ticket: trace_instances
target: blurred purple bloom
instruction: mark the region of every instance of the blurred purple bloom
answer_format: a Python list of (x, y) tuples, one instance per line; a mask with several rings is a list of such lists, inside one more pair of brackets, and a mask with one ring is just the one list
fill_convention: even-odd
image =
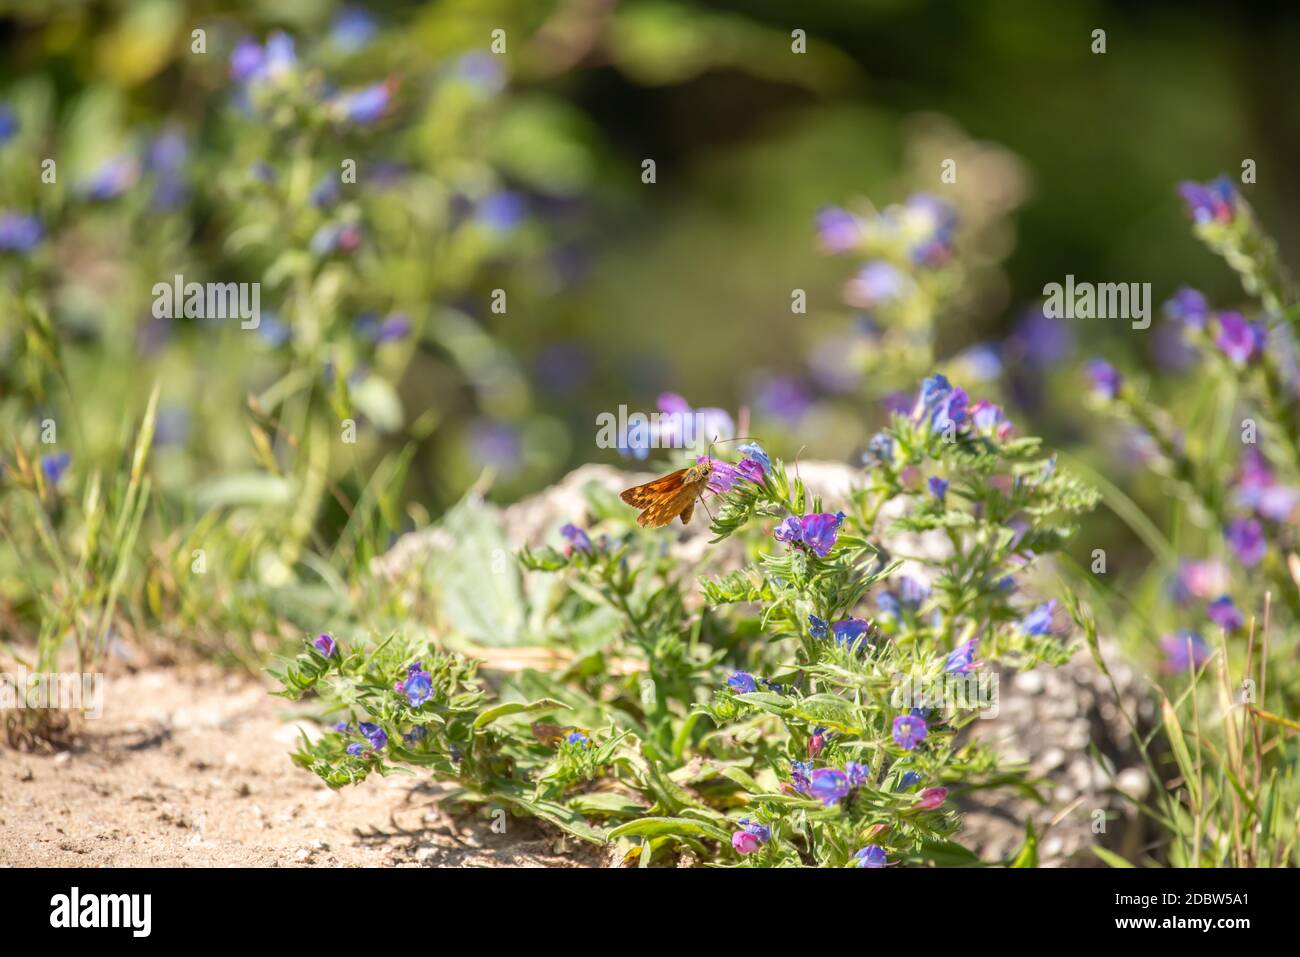
[(810, 792), (812, 767), (811, 762), (797, 761), (791, 761), (791, 780), (796, 790), (805, 794)]
[(915, 714), (899, 715), (894, 719), (892, 729), (892, 737), (896, 744), (906, 750), (913, 750), (927, 737), (928, 729), (925, 719)]
[(1228, 223), (1234, 218), (1239, 199), (1236, 189), (1231, 179), (1225, 175), (1205, 184), (1189, 181), (1179, 183), (1177, 189), (1185, 204), (1189, 216), (1199, 225), (1205, 225), (1213, 222)]
[(388, 737), (385, 731), (376, 724), (365, 722), (359, 723), (359, 730), (362, 736), (366, 738), (370, 745), (375, 750), (382, 750), (386, 745), (388, 741)]
[(510, 232), (522, 222), (526, 214), (527, 206), (523, 194), (514, 191), (502, 190), (489, 194), (477, 203), (474, 216), (478, 222), (492, 231), (503, 233)]
[(265, 54), (261, 45), (251, 37), (245, 37), (238, 41), (231, 53), (230, 60), (230, 74), (232, 78), (241, 83), (250, 81), (262, 71), (265, 59)]
[(1164, 304), (1163, 309), (1166, 316), (1170, 319), (1192, 328), (1203, 328), (1210, 317), (1211, 312), (1208, 301), (1204, 294), (1192, 287), (1182, 287), (1168, 300)]
[(1241, 313), (1233, 311), (1225, 311), (1217, 314), (1217, 328), (1215, 334), (1215, 344), (1235, 365), (1242, 366), (1255, 361), (1262, 354), (1266, 341), (1266, 328), (1261, 324), (1248, 321)]
[(1201, 666), (1209, 656), (1210, 649), (1198, 633), (1190, 630), (1185, 630), (1162, 638), (1160, 644), (1165, 657), (1164, 670), (1171, 673), (1181, 673)]
[(737, 451), (759, 464), (764, 474), (771, 470), (771, 462), (769, 456), (761, 446), (754, 442), (751, 442), (737, 447)]
[(1044, 315), (1043, 305), (1027, 309), (1023, 312), (1006, 344), (1007, 353), (1022, 360), (1032, 368), (1041, 370), (1058, 365), (1070, 358), (1074, 351), (1076, 344), (1074, 335), (1066, 322)]
[(1013, 430), (1013, 425), (1005, 416), (1001, 408), (985, 400), (980, 400), (971, 407), (969, 413), (973, 428), (981, 435), (996, 438), (999, 442), (1006, 441)]
[(334, 43), (345, 51), (351, 53), (360, 51), (370, 44), (377, 32), (376, 20), (366, 11), (358, 7), (351, 6), (344, 8), (337, 13), (332, 22), (330, 36)]
[(354, 742), (346, 745), (346, 753), (352, 756), (361, 756), (366, 749), (366, 746), (359, 742)]
[(1054, 620), (1057, 609), (1057, 602), (1053, 599), (1039, 605), (1022, 618), (1020, 622), (1021, 633), (1027, 636), (1042, 636), (1050, 633), (1053, 629)]
[(1184, 560), (1180, 565), (1173, 584), (1173, 599), (1180, 604), (1194, 598), (1207, 600), (1212, 595), (1221, 593), (1227, 587), (1228, 569), (1223, 563), (1216, 560), (1197, 561), (1193, 560)]
[(930, 492), (938, 503), (944, 504), (946, 500), (946, 496), (949, 486), (949, 482), (939, 477), (931, 477), (928, 481), (927, 485)]
[(888, 433), (878, 432), (869, 440), (867, 448), (862, 457), (863, 464), (869, 466), (892, 463), (894, 444), (893, 439)]
[(807, 388), (797, 379), (786, 376), (773, 376), (762, 381), (754, 398), (754, 403), (759, 412), (792, 428), (797, 426), (807, 412), (813, 401), (812, 397)]
[(339, 96), (334, 102), (333, 107), (341, 118), (349, 122), (365, 125), (375, 122), (383, 117), (390, 106), (395, 85), (389, 81), (382, 81), (359, 90)]
[(16, 135), (20, 127), (18, 119), (12, 108), (6, 104), (0, 103), (0, 147)]
[(943, 375), (937, 374), (923, 380), (912, 413), (912, 420), (917, 423), (928, 421), (932, 429), (941, 430), (946, 429), (949, 423), (959, 426), (964, 422), (967, 416), (966, 408), (968, 399), (967, 395), (963, 389), (953, 387)]
[(51, 486), (58, 486), (71, 464), (71, 458), (69, 452), (47, 454), (41, 458), (41, 466), (45, 482)]
[(815, 221), (818, 244), (822, 252), (830, 254), (838, 253), (853, 249), (861, 241), (863, 234), (863, 223), (858, 217), (839, 207), (827, 206), (817, 212)]
[(318, 652), (325, 657), (328, 658), (333, 656), (337, 646), (335, 640), (327, 633), (322, 633), (313, 641), (313, 645)]
[(752, 854), (760, 849), (763, 842), (754, 834), (747, 830), (740, 830), (733, 833), (731, 841), (734, 850), (742, 856)]
[(494, 55), (476, 51), (462, 56), (456, 61), (454, 74), (484, 94), (493, 95), (500, 92), (505, 87), (506, 77), (501, 65), (500, 58)]
[(1268, 546), (1264, 536), (1261, 523), (1254, 519), (1234, 519), (1229, 523), (1225, 532), (1226, 540), (1241, 563), (1248, 568), (1259, 563), (1265, 556)]
[(586, 746), (589, 742), (588, 736), (578, 731), (571, 731), (566, 738), (566, 744), (577, 746)]
[(490, 466), (508, 474), (517, 470), (522, 462), (522, 441), (517, 430), (508, 424), (484, 419), (479, 419), (470, 430), (469, 444), (472, 455), (479, 464)]
[(560, 532), (569, 544), (573, 551), (589, 554), (594, 550), (589, 537), (586, 532), (572, 523), (567, 523), (561, 527)]
[(90, 201), (106, 201), (120, 196), (135, 183), (138, 176), (138, 168), (134, 160), (127, 156), (116, 156), (104, 162), (81, 187), (83, 193)]
[(868, 783), (870, 776), (870, 769), (868, 766), (856, 761), (848, 761), (845, 765), (845, 772), (850, 787), (855, 788), (862, 787)]
[(1227, 595), (1223, 595), (1210, 603), (1207, 609), (1208, 617), (1221, 628), (1228, 632), (1234, 632), (1240, 629), (1244, 624), (1244, 617), (1235, 605), (1231, 597)]
[(897, 301), (905, 297), (912, 285), (911, 279), (896, 267), (884, 260), (876, 260), (866, 264), (846, 286), (844, 295), (847, 302), (860, 308), (873, 308), (879, 305)]
[(812, 637), (818, 639), (824, 639), (828, 637), (829, 633), (829, 625), (827, 621), (813, 614), (809, 614), (808, 618), (809, 626), (809, 632)]
[(40, 222), (35, 216), (13, 213), (0, 214), (0, 252), (30, 252), (41, 240), (45, 232)]
[(1087, 372), (1094, 395), (1105, 400), (1114, 400), (1121, 389), (1123, 380), (1121, 374), (1108, 362), (1102, 359), (1094, 358), (1087, 363)]

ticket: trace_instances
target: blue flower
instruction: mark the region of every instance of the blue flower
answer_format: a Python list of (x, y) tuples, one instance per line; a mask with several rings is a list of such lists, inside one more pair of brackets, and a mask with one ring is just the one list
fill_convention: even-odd
[(358, 7), (346, 7), (339, 11), (332, 22), (330, 35), (335, 44), (345, 51), (351, 53), (360, 51), (370, 44), (377, 32), (376, 20), (366, 11)]
[(870, 776), (870, 768), (866, 765), (854, 761), (850, 761), (845, 763), (845, 771), (850, 787), (856, 788), (864, 786), (868, 783)]
[(800, 793), (809, 793), (811, 783), (812, 763), (805, 761), (791, 761), (791, 779), (794, 786)]
[(829, 806), (836, 804), (846, 796), (850, 789), (848, 778), (842, 771), (831, 768), (820, 768), (813, 771), (810, 778), (809, 791), (811, 795), (821, 801), (824, 805)]
[(814, 638), (819, 639), (825, 639), (829, 633), (829, 626), (827, 621), (813, 614), (809, 614), (808, 618), (810, 635)]
[(495, 232), (504, 233), (512, 231), (523, 221), (527, 207), (523, 195), (515, 191), (502, 190), (490, 194), (479, 201), (475, 211), (475, 219), (482, 225)]
[(587, 746), (589, 743), (589, 738), (584, 733), (577, 731), (572, 731), (567, 735), (565, 740), (569, 745), (578, 746)]
[(884, 850), (877, 845), (872, 844), (861, 848), (854, 856), (859, 868), (884, 868), (887, 864), (887, 856)]
[(420, 662), (409, 667), (407, 678), (404, 683), (404, 691), (411, 707), (418, 707), (430, 699), (432, 695), (432, 684), (430, 674), (421, 668)]
[(949, 486), (948, 481), (938, 477), (933, 477), (928, 480), (928, 487), (931, 493), (939, 504), (944, 504)]
[(335, 640), (327, 633), (321, 633), (313, 642), (314, 648), (322, 655), (327, 658), (332, 657), (334, 654), (337, 646)]
[(831, 627), (837, 644), (852, 649), (861, 641), (864, 645), (869, 626), (865, 619), (857, 618), (850, 618), (837, 622)]
[(967, 674), (973, 669), (978, 639), (973, 638), (956, 647), (948, 656), (945, 666), (945, 672), (949, 674), (963, 675)]
[(0, 252), (29, 252), (42, 240), (44, 231), (40, 221), (34, 216), (22, 214), (6, 213), (0, 215)]
[(1054, 600), (1049, 600), (1035, 608), (1021, 619), (1020, 626), (1022, 634), (1029, 636), (1041, 636), (1050, 633), (1053, 627), (1053, 620), (1058, 603)]
[(1205, 184), (1187, 181), (1178, 184), (1178, 191), (1185, 203), (1189, 216), (1199, 225), (1205, 225), (1216, 222), (1227, 223), (1233, 220), (1240, 200), (1232, 180), (1225, 175)]
[(1163, 306), (1164, 313), (1169, 318), (1192, 328), (1203, 328), (1210, 317), (1211, 311), (1206, 295), (1193, 288), (1181, 287)]
[(19, 122), (12, 108), (5, 104), (0, 104), (0, 145), (4, 144), (16, 135), (19, 129)]
[(57, 486), (70, 466), (71, 458), (69, 452), (48, 454), (42, 457), (41, 462), (42, 470), (46, 483), (52, 486)]
[(334, 112), (345, 121), (365, 125), (372, 123), (382, 118), (390, 106), (394, 85), (388, 81), (382, 81), (359, 90), (339, 96), (333, 103)]
[(757, 691), (757, 685), (754, 676), (746, 672), (738, 671), (730, 675), (727, 681), (729, 687), (738, 694), (751, 693)]
[(892, 736), (896, 744), (906, 750), (913, 750), (927, 737), (928, 731), (926, 721), (917, 714), (899, 715), (894, 719), (892, 729)]
[(588, 554), (592, 553), (593, 547), (589, 537), (586, 532), (572, 523), (567, 523), (559, 529), (561, 534), (566, 540), (573, 551)]
[(1244, 624), (1244, 616), (1236, 607), (1231, 597), (1227, 595), (1223, 595), (1209, 604), (1207, 611), (1209, 618), (1227, 632), (1234, 632), (1240, 629)]
[(868, 466), (889, 464), (893, 462), (894, 443), (893, 438), (887, 433), (882, 431), (877, 433), (869, 440), (867, 448), (862, 457), (863, 464)]
[(1094, 395), (1105, 400), (1114, 400), (1121, 389), (1123, 380), (1121, 375), (1114, 366), (1102, 359), (1096, 358), (1089, 361), (1087, 371)]
[(771, 467), (770, 459), (768, 455), (762, 447), (756, 443), (749, 443), (737, 447), (737, 451), (743, 455), (757, 462), (762, 468), (765, 474), (770, 471)]
[(359, 742), (354, 742), (347, 745), (346, 749), (346, 753), (353, 756), (359, 756), (366, 750), (366, 746)]
[(359, 725), (359, 730), (362, 736), (366, 738), (370, 745), (375, 750), (381, 750), (387, 745), (388, 739), (386, 732), (376, 724), (362, 721)]
[(899, 783), (899, 789), (904, 790), (915, 786), (921, 782), (921, 778), (920, 774), (914, 771), (906, 771), (901, 777)]

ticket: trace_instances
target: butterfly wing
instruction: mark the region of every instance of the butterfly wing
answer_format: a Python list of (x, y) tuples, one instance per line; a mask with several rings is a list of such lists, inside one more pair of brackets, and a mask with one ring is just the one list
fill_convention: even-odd
[(681, 469), (647, 483), (626, 490), (621, 493), (620, 498), (626, 503), (637, 508), (645, 508), (665, 497), (674, 495), (680, 488), (687, 469)]
[(691, 499), (680, 513), (680, 517), (683, 525), (689, 524), (692, 516), (695, 503), (695, 498)]

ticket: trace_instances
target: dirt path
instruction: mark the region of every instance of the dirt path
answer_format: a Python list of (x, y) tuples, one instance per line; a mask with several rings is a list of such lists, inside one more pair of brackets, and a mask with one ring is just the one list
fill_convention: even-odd
[(104, 717), (89, 723), (74, 750), (51, 754), (22, 753), (0, 746), (0, 866), (576, 866), (601, 864), (602, 853), (521, 818), (508, 818), (504, 835), (494, 833), (487, 818), (471, 814), (453, 819), (437, 802), (444, 789), (413, 776), (373, 777), (360, 785), (335, 792), (288, 760), (301, 725), (291, 720), (293, 703), (268, 695), (267, 688), (249, 678), (212, 669), (156, 669), (115, 677), (106, 683)]

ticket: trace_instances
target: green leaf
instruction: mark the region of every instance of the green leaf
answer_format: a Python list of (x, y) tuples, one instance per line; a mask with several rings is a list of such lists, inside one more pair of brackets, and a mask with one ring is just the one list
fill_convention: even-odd
[(1092, 850), (1095, 855), (1110, 867), (1120, 869), (1131, 869), (1135, 866), (1118, 854), (1105, 848), (1093, 844)]
[(679, 837), (705, 837), (724, 842), (730, 841), (730, 835), (718, 827), (702, 821), (677, 817), (652, 817), (632, 821), (611, 830), (608, 835), (612, 839), (635, 836), (642, 837), (674, 836)]
[(1025, 839), (1020, 849), (1012, 860), (1007, 865), (1011, 868), (1034, 868), (1038, 866), (1037, 837), (1032, 821), (1027, 818), (1026, 823)]
[(531, 702), (508, 702), (496, 705), (485, 710), (476, 717), (473, 723), (473, 729), (478, 730), (503, 717), (516, 714), (554, 710), (558, 708), (569, 708), (565, 703), (549, 698), (544, 698)]
[(518, 563), (514, 560), (502, 526), (499, 511), (471, 492), (445, 516), (439, 528), (447, 534), (439, 539), (448, 543), (447, 547), (435, 548), (428, 559), (424, 577), (440, 599), (441, 610), (455, 631), (477, 643), (488, 646), (510, 646), (520, 642), (525, 620), (525, 605)]

